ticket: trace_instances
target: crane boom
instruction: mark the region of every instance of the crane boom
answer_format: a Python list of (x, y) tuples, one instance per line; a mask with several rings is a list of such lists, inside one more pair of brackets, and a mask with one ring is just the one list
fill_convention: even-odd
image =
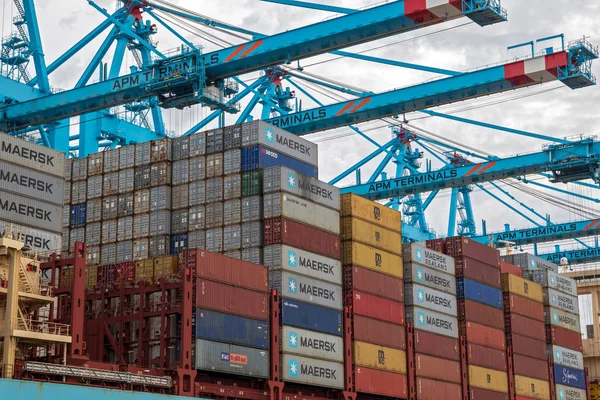
[(560, 264), (560, 260), (563, 258), (567, 259), (569, 264), (583, 264), (596, 262), (600, 261), (600, 246), (596, 243), (595, 247), (587, 248), (583, 248), (567, 250), (558, 250), (552, 253), (539, 254), (537, 256), (543, 259), (556, 264)]

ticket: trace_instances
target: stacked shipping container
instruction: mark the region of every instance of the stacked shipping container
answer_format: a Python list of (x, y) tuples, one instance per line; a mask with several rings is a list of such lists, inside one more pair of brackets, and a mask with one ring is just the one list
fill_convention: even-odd
[(403, 249), (404, 273), (407, 321), (413, 324), (414, 332), (414, 353), (416, 400), (431, 400), (439, 398), (440, 392), (444, 392), (444, 397), (450, 400), (462, 400), (460, 351), (458, 335), (457, 307), (455, 277), (455, 266), (453, 258), (427, 248), (418, 244), (406, 244)]
[(403, 276), (401, 238), (401, 222), (400, 213), (352, 194), (342, 195), (342, 260), (344, 267), (344, 292), (345, 306), (349, 308), (351, 317), (353, 367), (353, 380), (356, 392), (395, 398), (406, 398), (407, 392), (406, 335), (405, 330)]
[(537, 271), (550, 270), (558, 274), (558, 266), (543, 259), (528, 253), (520, 253), (507, 255), (501, 257), (502, 261), (518, 267), (522, 270), (523, 277), (530, 280), (533, 280), (533, 273)]

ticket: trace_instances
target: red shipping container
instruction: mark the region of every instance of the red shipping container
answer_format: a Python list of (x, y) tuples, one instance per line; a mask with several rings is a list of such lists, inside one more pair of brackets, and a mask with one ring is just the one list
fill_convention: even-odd
[(444, 238), (438, 238), (440, 239), (427, 240), (426, 243), (426, 247), (433, 250), (443, 254), (447, 254), (446, 251), (446, 239)]
[(404, 326), (369, 318), (355, 314), (352, 321), (353, 327), (353, 340), (376, 344), (396, 349), (400, 349), (404, 350), (406, 347), (406, 334)]
[(415, 372), (417, 377), (422, 377), (440, 381), (456, 383), (461, 383), (461, 371), (460, 362), (436, 358), (431, 356), (420, 354), (415, 354)]
[(474, 388), (470, 387), (469, 390), (469, 400), (509, 400), (509, 396), (508, 393), (504, 393), (487, 390), (482, 389), (478, 388)]
[(507, 345), (512, 347), (514, 354), (519, 354), (543, 360), (547, 360), (547, 346), (545, 341), (531, 338), (515, 334), (507, 334)]
[(503, 293), (503, 297), (504, 311), (507, 313), (514, 313), (540, 321), (544, 322), (544, 304), (513, 294), (507, 293)]
[(462, 390), (461, 385), (452, 383), (441, 382), (433, 380), (421, 378), (416, 378), (416, 398), (419, 400), (438, 400), (442, 399), (447, 400), (462, 400)]
[(523, 276), (523, 270), (517, 266), (511, 264), (503, 261), (500, 261), (501, 274), (505, 274), (504, 273), (515, 275), (522, 278)]
[(117, 265), (104, 265), (98, 267), (97, 274), (97, 286), (102, 288), (106, 287), (106, 288), (114, 286), (117, 279)]
[(518, 375), (528, 377), (545, 381), (549, 381), (549, 374), (547, 361), (529, 357), (518, 354), (513, 354), (513, 367), (514, 375)]
[(460, 352), (459, 341), (456, 339), (427, 332), (418, 330), (414, 330), (414, 344), (415, 352), (452, 360), (459, 361), (460, 357)]
[(546, 335), (547, 343), (563, 347), (577, 351), (582, 351), (582, 344), (581, 333), (572, 331), (562, 328), (549, 325), (546, 328)]
[(206, 308), (226, 313), (239, 315), (260, 320), (268, 320), (268, 312), (269, 296), (268, 294), (237, 287), (203, 279), (198, 279), (196, 283), (196, 306), (199, 308)]
[(467, 344), (467, 356), (468, 364), (482, 367), (505, 372), (507, 371), (507, 365), (506, 354), (504, 350), (500, 350), (473, 344)]
[(476, 344), (501, 350), (505, 350), (505, 336), (504, 331), (488, 327), (467, 321), (467, 322), (460, 322), (460, 333), (466, 336), (467, 344)]
[(505, 315), (505, 330), (508, 334), (512, 333), (540, 340), (544, 340), (545, 334), (545, 327), (544, 322), (525, 317), (521, 315), (511, 313)]
[(357, 291), (350, 291), (345, 293), (346, 304), (350, 309), (351, 312), (356, 315), (360, 315), (398, 324), (403, 325), (405, 321), (405, 313), (404, 304), (392, 300), (386, 299)]
[(497, 329), (504, 330), (504, 314), (502, 310), (466, 299), (457, 299), (458, 309), (458, 319), (461, 320), (470, 321)]
[(407, 380), (406, 375), (397, 374), (385, 371), (370, 369), (362, 367), (354, 367), (354, 380), (356, 392), (365, 393), (397, 398), (407, 398)]
[(203, 250), (196, 250), (196, 255), (192, 266), (188, 258), (188, 266), (192, 268), (196, 273), (198, 279), (204, 279), (216, 281), (259, 291), (266, 293), (269, 291), (268, 282), (268, 269), (264, 266), (245, 261), (239, 260)]
[(447, 247), (447, 254), (453, 257), (459, 257), (463, 256), (478, 260), (486, 264), (500, 268), (500, 259), (499, 252), (494, 248), (464, 237), (452, 237), (446, 239)]
[(340, 260), (341, 256), (340, 236), (330, 233), (281, 217), (264, 220), (264, 245), (281, 244), (285, 244), (328, 257)]
[(499, 289), (501, 288), (501, 272), (498, 267), (490, 265), (478, 260), (466, 257), (455, 257), (456, 271), (456, 278), (465, 278)]
[(121, 263), (117, 265), (115, 269), (116, 271), (116, 280), (122, 280), (127, 282), (131, 282), (135, 280), (135, 262), (126, 262), (125, 263)]
[(402, 302), (404, 301), (404, 283), (402, 279), (396, 278), (363, 268), (355, 266), (349, 265), (344, 267), (344, 289), (349, 290), (355, 289), (364, 292)]

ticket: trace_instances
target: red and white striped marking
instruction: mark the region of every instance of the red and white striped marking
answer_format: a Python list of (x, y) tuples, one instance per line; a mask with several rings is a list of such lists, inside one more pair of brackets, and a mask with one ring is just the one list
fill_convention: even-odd
[(504, 70), (505, 79), (516, 85), (525, 85), (534, 83), (549, 82), (557, 79), (558, 75), (558, 68), (568, 65), (568, 55), (566, 51), (538, 57), (505, 65)]
[(453, 19), (462, 16), (462, 0), (405, 0), (405, 15), (416, 23), (424, 23), (432, 21), (436, 21), (440, 22), (444, 19)]

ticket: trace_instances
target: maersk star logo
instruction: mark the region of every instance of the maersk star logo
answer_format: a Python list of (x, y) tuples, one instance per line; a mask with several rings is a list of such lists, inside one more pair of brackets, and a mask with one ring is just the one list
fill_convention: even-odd
[(423, 253), (422, 249), (418, 248), (416, 250), (416, 257), (417, 261), (423, 261)]
[(557, 300), (556, 295), (554, 294), (551, 296), (551, 300), (552, 304), (556, 304)]
[(552, 313), (553, 319), (554, 322), (558, 322), (559, 321), (558, 314), (555, 312)]
[(290, 332), (289, 335), (289, 344), (290, 348), (298, 348), (298, 334), (297, 336), (296, 332)]
[(297, 266), (297, 257), (296, 252), (290, 250), (289, 252), (288, 250), (288, 266), (294, 268)]
[(550, 277), (550, 283), (553, 287), (556, 284), (555, 277), (556, 276), (552, 275)]
[(295, 294), (297, 291), (297, 280), (294, 278), (289, 278), (288, 281), (288, 289), (290, 293)]
[(422, 312), (418, 312), (417, 317), (418, 323), (419, 325), (424, 326), (425, 324), (425, 314)]
[(531, 262), (531, 268), (534, 269), (535, 269), (536, 265), (536, 263), (534, 259), (532, 259)]
[(294, 360), (290, 360), (289, 363), (289, 372), (291, 377), (297, 377), (298, 375), (299, 368), (298, 367), (298, 362)]
[(565, 398), (565, 396), (564, 389), (560, 388), (559, 391), (559, 398), (562, 400), (566, 399)]
[(294, 189), (296, 188), (296, 178), (295, 174), (291, 173), (288, 173), (288, 187)]
[(424, 278), (424, 274), (422, 269), (421, 268), (417, 268), (416, 272), (416, 276), (418, 281), (422, 282)]
[(555, 355), (556, 359), (559, 360), (560, 360), (561, 356), (561, 354), (560, 350), (556, 350)]
[(267, 141), (268, 142), (272, 143), (274, 140), (274, 134), (272, 129), (268, 128), (265, 131), (265, 138)]
[(417, 292), (417, 298), (420, 303), (423, 303), (425, 299), (425, 295), (423, 290), (421, 289), (420, 288)]

